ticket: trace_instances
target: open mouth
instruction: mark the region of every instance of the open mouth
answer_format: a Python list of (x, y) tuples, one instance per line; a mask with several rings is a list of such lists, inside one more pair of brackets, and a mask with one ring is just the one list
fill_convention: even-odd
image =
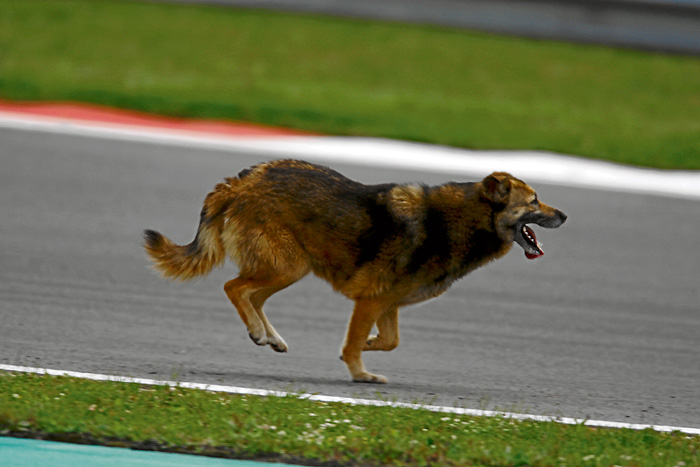
[(566, 221), (567, 217), (564, 213), (558, 210), (554, 210), (552, 215), (535, 212), (526, 214), (519, 219), (514, 228), (514, 240), (523, 248), (525, 255), (528, 259), (534, 259), (543, 256), (544, 252), (533, 230), (526, 224), (535, 224), (545, 228), (558, 228)]
[(544, 255), (544, 252), (541, 247), (540, 243), (539, 243), (533, 230), (525, 224), (516, 227), (515, 236), (515, 241), (523, 248), (525, 255), (528, 259), (535, 259)]

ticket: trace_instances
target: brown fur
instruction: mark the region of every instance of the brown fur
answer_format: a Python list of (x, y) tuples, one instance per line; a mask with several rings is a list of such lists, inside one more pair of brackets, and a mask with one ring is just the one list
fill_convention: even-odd
[[(398, 308), (439, 296), (455, 281), (475, 269), (505, 255), (510, 249), (524, 222), (537, 223), (546, 227), (558, 227), (567, 217), (560, 211), (538, 202), (532, 187), (506, 173), (495, 173), (476, 183), (450, 183), (435, 187), (413, 184), (363, 185), (327, 168), (301, 161), (281, 160), (257, 165), (220, 184), (206, 197), (196, 237), (190, 245), (178, 246), (157, 232), (147, 230), (145, 247), (154, 265), (166, 278), (185, 280), (204, 275), (230, 257), (240, 267), (239, 276), (225, 284), (225, 291), (249, 330), (250, 336), (257, 345), (269, 345), (276, 351), (287, 352), (287, 345), (268, 321), (262, 308), (266, 299), (312, 272), (330, 283), (334, 289), (356, 302), (341, 354), (355, 382), (387, 382), (385, 377), (367, 372), (360, 358), (363, 350), (391, 350), (399, 344)], [(377, 336), (368, 336), (375, 323), (378, 329)]]

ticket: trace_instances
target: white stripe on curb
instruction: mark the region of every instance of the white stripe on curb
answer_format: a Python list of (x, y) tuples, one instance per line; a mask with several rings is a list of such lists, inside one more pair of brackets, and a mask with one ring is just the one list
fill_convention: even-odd
[(0, 111), (0, 127), (74, 135), (87, 137), (172, 145), (205, 149), (242, 151), (273, 157), (292, 157), (331, 162), (440, 172), (457, 175), (483, 176), (493, 171), (507, 171), (530, 182), (534, 181), (558, 185), (657, 195), (700, 200), (700, 171), (663, 171), (638, 168), (544, 152), (528, 151), (474, 151), (433, 145), (412, 143), (385, 139), (313, 136), (240, 137), (167, 129), (39, 116)]
[[(520, 420), (529, 420), (567, 424), (581, 424), (586, 426), (637, 430), (650, 429), (661, 432), (680, 432), (692, 435), (700, 435), (700, 428), (677, 427), (671, 426), (622, 423), (617, 422), (594, 420), (586, 420), (567, 417), (556, 417), (451, 407), (393, 402), (379, 400), (361, 399), (313, 394), (299, 394), (299, 398), (313, 401), (350, 404), (355, 405), (380, 406), (412, 409), (471, 416), (489, 417), (498, 416)], [(106, 381), (161, 386), (168, 386), (244, 395), (268, 396), (283, 397), (295, 394), (279, 391), (200, 383), (167, 381), (71, 371), (47, 369), (0, 364), (0, 370), (4, 371), (41, 374), (56, 376), (67, 376), (98, 381)]]

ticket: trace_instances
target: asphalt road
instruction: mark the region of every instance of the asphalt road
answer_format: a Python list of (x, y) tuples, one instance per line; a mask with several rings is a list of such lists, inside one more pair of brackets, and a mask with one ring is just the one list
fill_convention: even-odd
[[(401, 312), (402, 344), (393, 352), (364, 354), (368, 368), (391, 379), (385, 386), (352, 384), (338, 353), (352, 304), (311, 276), (269, 300), (266, 313), (291, 348), (284, 356), (254, 345), (221, 288), (236, 271), (230, 264), (203, 280), (182, 284), (167, 283), (150, 270), (140, 245), (143, 228), (155, 228), (183, 244), (194, 236), (203, 197), (222, 178), (261, 160), (260, 156), (1, 129), (0, 142), (0, 363), (17, 365), (361, 397), (377, 395), (393, 399), (615, 421), (700, 427), (700, 268), (700, 201), (536, 185), (542, 200), (567, 212), (570, 220), (559, 230), (536, 229), (547, 255), (529, 262), (516, 245), (507, 257), (466, 277), (439, 299)], [(346, 174), (363, 182), (400, 181), (445, 182), (449, 175), (333, 165)]]
[(234, 0), (167, 0), (180, 3), (207, 4), (297, 12), (410, 23), (429, 24), (480, 30), (501, 34), (599, 44), (698, 55), (700, 51), (700, 5), (694, 0), (570, 0), (565, 2), (558, 0), (383, 0), (379, 2), (372, 0)]

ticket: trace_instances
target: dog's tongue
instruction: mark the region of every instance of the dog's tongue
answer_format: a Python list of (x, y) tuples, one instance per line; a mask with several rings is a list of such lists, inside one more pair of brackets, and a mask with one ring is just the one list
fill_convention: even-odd
[(526, 252), (525, 250), (525, 255), (528, 259), (532, 260), (540, 257), (544, 255), (543, 251), (540, 247), (538, 242), (537, 241), (536, 236), (533, 230), (526, 226), (525, 227), (525, 228), (528, 234), (532, 239), (537, 246), (538, 252), (534, 254)]

